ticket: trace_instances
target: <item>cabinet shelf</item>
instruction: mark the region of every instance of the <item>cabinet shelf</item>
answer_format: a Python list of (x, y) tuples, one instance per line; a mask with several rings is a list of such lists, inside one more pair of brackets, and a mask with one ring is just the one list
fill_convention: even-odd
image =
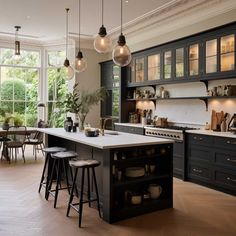
[(115, 182), (113, 185), (113, 187), (117, 188), (118, 187), (126, 187), (130, 185), (140, 184), (141, 183), (148, 182), (161, 179), (168, 178), (171, 176), (167, 174), (157, 175), (152, 174), (152, 175), (142, 177), (134, 178), (130, 178), (123, 181)]
[(178, 97), (162, 98), (157, 98), (157, 100), (182, 100), (186, 99), (187, 100), (198, 99), (204, 102), (206, 106), (206, 111), (208, 111), (208, 100), (213, 99), (235, 99), (236, 97), (236, 96), (204, 96), (200, 97)]
[(148, 155), (144, 156), (144, 155), (141, 156), (128, 158), (120, 160), (114, 160), (113, 164), (116, 165), (118, 165), (129, 162), (136, 162), (141, 160), (145, 162), (145, 161), (149, 161), (154, 159), (155, 158), (162, 158), (162, 155), (160, 154), (151, 154), (153, 155)]
[(187, 100), (198, 99), (204, 101), (204, 102), (206, 106), (206, 111), (208, 111), (208, 100), (215, 99), (235, 99), (236, 97), (236, 96), (203, 96), (201, 97), (176, 97), (162, 98), (158, 98), (142, 99), (127, 99), (127, 101), (153, 101), (156, 105), (156, 101), (167, 100)]

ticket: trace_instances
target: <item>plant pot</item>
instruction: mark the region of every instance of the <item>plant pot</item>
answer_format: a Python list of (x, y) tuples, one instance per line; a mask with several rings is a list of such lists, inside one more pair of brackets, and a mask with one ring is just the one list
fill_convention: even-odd
[(9, 124), (7, 123), (3, 123), (2, 128), (4, 130), (8, 130), (9, 128)]

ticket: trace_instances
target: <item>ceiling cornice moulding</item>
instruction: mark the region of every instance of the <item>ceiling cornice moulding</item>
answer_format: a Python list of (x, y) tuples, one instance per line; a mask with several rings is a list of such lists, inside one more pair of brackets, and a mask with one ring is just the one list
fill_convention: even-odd
[[(190, 25), (194, 23), (193, 19), (199, 14), (199, 20), (207, 19), (218, 15), (236, 8), (236, 0), (199, 0), (195, 1), (191, 0), (177, 0), (171, 2), (164, 7), (160, 8), (161, 9), (156, 9), (150, 13), (138, 18), (133, 21), (126, 24), (123, 27), (124, 34), (128, 37), (129, 34), (141, 33), (149, 28), (154, 27), (158, 27), (165, 28), (165, 24), (170, 23), (175, 23), (176, 20), (182, 20), (183, 17), (188, 17), (186, 24)], [(119, 29), (118, 28), (108, 32), (112, 38), (117, 38), (119, 33)], [(181, 28), (181, 25), (178, 27)]]

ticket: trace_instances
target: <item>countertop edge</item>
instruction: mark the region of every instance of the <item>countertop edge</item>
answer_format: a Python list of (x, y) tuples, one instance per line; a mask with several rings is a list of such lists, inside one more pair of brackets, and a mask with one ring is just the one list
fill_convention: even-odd
[(210, 130), (186, 130), (186, 133), (199, 134), (213, 136), (221, 137), (230, 138), (236, 138), (236, 134), (234, 134), (231, 132), (218, 132)]
[[(64, 132), (62, 131), (64, 130), (59, 128), (57, 133), (55, 129), (56, 128), (42, 128), (38, 130), (44, 133), (62, 138), (72, 141), (90, 146), (92, 146), (101, 149), (123, 148), (130, 147), (141, 146), (156, 145), (163, 144), (174, 143), (174, 141), (169, 139), (158, 138), (154, 138), (154, 140), (149, 140), (148, 142), (142, 141), (140, 141), (136, 143), (132, 143), (124, 144), (125, 143), (110, 145), (99, 145), (98, 142), (86, 142), (86, 139), (90, 140), (89, 139), (94, 141), (95, 139), (102, 138), (102, 136), (94, 137), (89, 137), (81, 136), (81, 134), (77, 133), (70, 133)], [(136, 136), (140, 137), (140, 135), (130, 134), (129, 134), (122, 132), (118, 132), (121, 134), (131, 136)], [(142, 137), (147, 138), (147, 135)], [(109, 134), (104, 137), (108, 137)], [(113, 136), (115, 135), (111, 135), (111, 137)], [(64, 133), (60, 133), (60, 132), (62, 132)], [(81, 137), (80, 139), (78, 138)]]

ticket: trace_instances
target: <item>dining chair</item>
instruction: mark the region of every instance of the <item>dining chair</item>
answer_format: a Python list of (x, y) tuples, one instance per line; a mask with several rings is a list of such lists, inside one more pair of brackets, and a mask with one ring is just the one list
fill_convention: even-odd
[(10, 126), (7, 131), (6, 137), (6, 141), (4, 143), (5, 148), (7, 153), (9, 162), (11, 162), (11, 159), (17, 161), (17, 158), (18, 150), (21, 149), (22, 155), (24, 162), (25, 163), (24, 149), (24, 145), (26, 137), (27, 130), (25, 126)]
[(24, 151), (27, 144), (28, 145), (32, 145), (33, 147), (33, 155), (35, 156), (35, 160), (37, 160), (37, 151), (38, 151), (42, 150), (41, 151), (44, 156), (43, 147), (44, 149), (43, 134), (43, 133), (39, 131), (38, 131), (33, 135), (35, 136), (29, 137), (31, 136), (27, 136), (25, 141), (24, 144)]

